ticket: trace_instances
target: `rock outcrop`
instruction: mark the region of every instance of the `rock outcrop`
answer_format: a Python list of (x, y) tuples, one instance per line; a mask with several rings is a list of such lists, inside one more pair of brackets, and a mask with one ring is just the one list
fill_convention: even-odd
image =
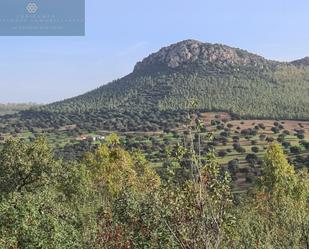
[(175, 68), (192, 63), (199, 62), (206, 64), (208, 63), (226, 65), (252, 65), (254, 66), (263, 65), (270, 62), (262, 57), (237, 48), (233, 48), (228, 46), (219, 44), (203, 43), (199, 41), (193, 40), (187, 40), (180, 42), (161, 49), (156, 53), (152, 54), (146, 58), (142, 62), (138, 62), (135, 67), (135, 71), (141, 70), (149, 67), (153, 65), (161, 65), (166, 66), (170, 68)]

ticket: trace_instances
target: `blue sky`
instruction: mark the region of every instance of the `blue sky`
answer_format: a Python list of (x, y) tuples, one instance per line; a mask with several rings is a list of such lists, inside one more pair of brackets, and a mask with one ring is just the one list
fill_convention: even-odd
[(163, 46), (185, 39), (195, 39), (206, 42), (221, 43), (245, 49), (260, 54), (267, 58), (286, 61), (309, 56), (309, 34), (308, 30), (309, 18), (309, 0), (301, 0), (185, 0), (86, 0), (86, 37), (0, 37), (0, 69), (1, 73), (0, 84), (0, 103), (15, 102), (31, 102), (46, 103), (62, 99), (80, 94), (113, 80), (121, 77), (131, 72), (136, 62)]

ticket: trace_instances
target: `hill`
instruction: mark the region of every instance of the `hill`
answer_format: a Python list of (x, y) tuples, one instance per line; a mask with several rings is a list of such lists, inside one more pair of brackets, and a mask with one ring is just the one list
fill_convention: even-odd
[(39, 104), (31, 103), (9, 103), (7, 104), (0, 104), (0, 116), (3, 115), (11, 114), (16, 113), (20, 111), (29, 109), (33, 107), (37, 107), (38, 105)]
[(45, 106), (22, 112), (18, 114), (20, 126), (36, 127), (59, 126), (74, 124), (83, 129), (130, 130), (152, 130), (172, 128), (184, 122), (187, 118), (187, 111), (192, 108), (191, 102), (196, 99), (198, 111), (225, 111), (243, 118), (259, 118), (309, 120), (309, 67), (308, 58), (287, 63), (269, 60), (241, 49), (229, 47), (225, 45), (205, 43), (193, 40), (187, 40), (166, 47), (137, 63), (132, 73), (118, 80), (111, 82), (83, 95)]

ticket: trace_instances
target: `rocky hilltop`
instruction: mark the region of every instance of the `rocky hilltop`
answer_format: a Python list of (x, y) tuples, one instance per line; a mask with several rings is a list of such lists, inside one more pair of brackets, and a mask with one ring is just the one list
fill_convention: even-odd
[(181, 66), (190, 64), (198, 62), (205, 64), (234, 65), (241, 65), (245, 66), (249, 65), (254, 66), (262, 66), (268, 64), (272, 64), (276, 62), (267, 60), (260, 56), (253, 54), (241, 49), (229, 47), (229, 46), (218, 44), (204, 43), (199, 41), (193, 40), (185, 40), (161, 49), (156, 53), (152, 54), (136, 64), (135, 71), (146, 69), (154, 65), (161, 65), (165, 66), (169, 68), (176, 68)]

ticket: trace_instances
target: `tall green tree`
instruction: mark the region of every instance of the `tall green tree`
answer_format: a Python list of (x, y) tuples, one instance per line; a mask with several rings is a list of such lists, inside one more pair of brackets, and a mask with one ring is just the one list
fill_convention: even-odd
[(9, 140), (4, 144), (3, 148), (0, 152), (0, 188), (2, 196), (15, 192), (34, 192), (49, 184), (51, 184), (55, 177), (58, 167), (57, 163), (53, 158), (52, 152), (45, 139), (40, 138), (31, 143), (26, 143), (20, 140)]
[(239, 235), (239, 243), (236, 248), (291, 248), (296, 249), (309, 248), (309, 242), (308, 238), (309, 230), (309, 177), (308, 173), (304, 171), (296, 172), (286, 159), (282, 149), (278, 144), (271, 144), (268, 149), (265, 158), (263, 169), (263, 174), (256, 189), (252, 193), (251, 198), (244, 202), (238, 212), (239, 225), (235, 231)]

